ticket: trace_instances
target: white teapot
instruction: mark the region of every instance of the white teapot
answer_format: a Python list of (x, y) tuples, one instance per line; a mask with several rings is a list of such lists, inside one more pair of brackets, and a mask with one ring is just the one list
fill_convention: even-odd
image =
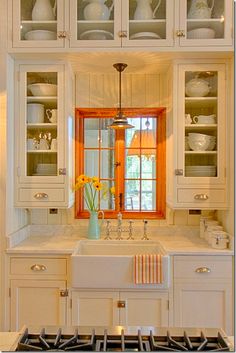
[(154, 18), (155, 18), (156, 11), (157, 11), (161, 3), (161, 0), (159, 0), (154, 10), (155, 11), (152, 11), (151, 4), (152, 4), (152, 0), (136, 0), (137, 4), (137, 6), (134, 15), (134, 20), (150, 20)]
[(209, 93), (211, 88), (208, 81), (207, 81), (196, 76), (194, 79), (192, 79), (186, 83), (185, 90), (186, 95), (192, 97), (201, 97), (205, 96)]
[(35, 21), (47, 21), (54, 20), (56, 16), (56, 10), (57, 0), (55, 0), (54, 7), (51, 6), (50, 0), (36, 0), (32, 12), (32, 20)]
[(87, 20), (107, 20), (110, 18), (111, 12), (114, 6), (114, 0), (111, 5), (109, 9), (105, 4), (106, 0), (82, 0), (90, 3), (84, 8), (84, 19)]
[(209, 8), (208, 4), (207, 0), (192, 0), (190, 8), (188, 14), (188, 18), (191, 19), (207, 19), (211, 18), (212, 12), (212, 10), (214, 6), (214, 0), (212, 0), (211, 8), (210, 6)]

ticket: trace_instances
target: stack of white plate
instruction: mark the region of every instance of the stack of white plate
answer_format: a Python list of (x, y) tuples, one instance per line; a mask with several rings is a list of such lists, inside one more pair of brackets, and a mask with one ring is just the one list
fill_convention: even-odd
[(186, 166), (185, 169), (185, 176), (192, 177), (212, 177), (216, 176), (216, 166)]
[(36, 170), (36, 174), (34, 175), (55, 175), (57, 172), (57, 164), (48, 164), (44, 163), (46, 164), (41, 163), (43, 164), (38, 164)]

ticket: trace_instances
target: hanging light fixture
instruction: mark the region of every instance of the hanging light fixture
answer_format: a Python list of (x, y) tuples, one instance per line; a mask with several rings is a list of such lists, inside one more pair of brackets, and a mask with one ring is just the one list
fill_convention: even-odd
[(150, 129), (149, 130), (150, 124), (148, 117), (145, 123), (146, 129), (139, 131), (141, 130), (136, 130), (132, 138), (128, 151), (128, 156), (136, 156), (140, 157), (141, 155), (145, 157), (149, 160), (155, 157), (156, 153), (156, 143), (155, 134), (154, 130)]
[(118, 111), (115, 117), (114, 118), (113, 123), (109, 126), (108, 127), (112, 129), (126, 129), (133, 128), (134, 126), (128, 123), (128, 121), (126, 117), (123, 113), (121, 107), (121, 72), (124, 71), (127, 66), (127, 64), (123, 63), (117, 63), (112, 66), (119, 72), (119, 104)]

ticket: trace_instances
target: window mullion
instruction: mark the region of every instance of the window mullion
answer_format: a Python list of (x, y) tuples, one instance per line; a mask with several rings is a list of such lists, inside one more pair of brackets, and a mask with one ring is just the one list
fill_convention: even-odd
[[(115, 172), (116, 186), (116, 210), (119, 211), (123, 211), (124, 209), (124, 197), (125, 197), (124, 193), (125, 187), (124, 188), (125, 170), (125, 132), (122, 130), (118, 130), (116, 131), (115, 140), (115, 149), (116, 161), (115, 161), (117, 164)], [(120, 209), (120, 194), (122, 194), (122, 206)]]

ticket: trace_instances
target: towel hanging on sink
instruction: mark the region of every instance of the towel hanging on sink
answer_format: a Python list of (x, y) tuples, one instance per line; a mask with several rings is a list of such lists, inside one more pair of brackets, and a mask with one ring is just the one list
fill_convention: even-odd
[(138, 255), (134, 255), (134, 283), (137, 284), (158, 284), (162, 283), (162, 255), (160, 254), (142, 254)]

